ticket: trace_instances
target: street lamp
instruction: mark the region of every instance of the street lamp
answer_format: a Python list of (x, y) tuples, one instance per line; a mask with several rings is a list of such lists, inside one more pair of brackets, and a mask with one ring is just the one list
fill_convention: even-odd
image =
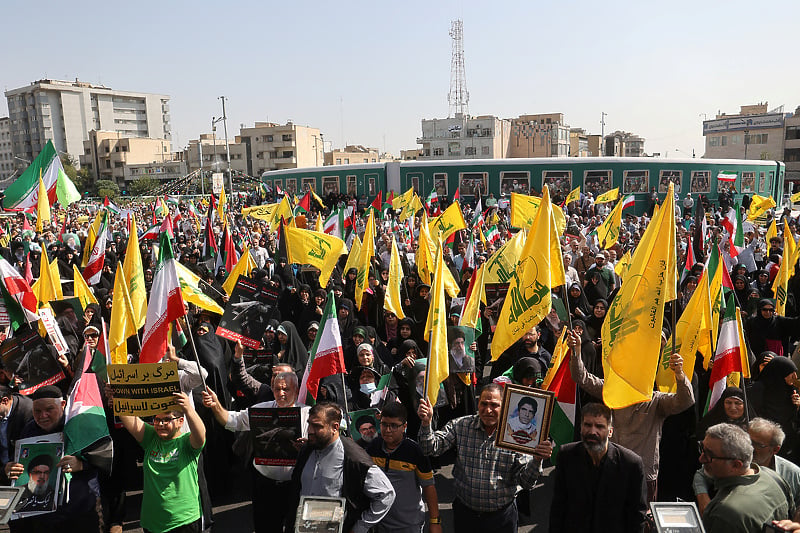
[(746, 161), (747, 157), (747, 150), (749, 142), (748, 143), (749, 129), (745, 129), (747, 130), (744, 130), (744, 158)]

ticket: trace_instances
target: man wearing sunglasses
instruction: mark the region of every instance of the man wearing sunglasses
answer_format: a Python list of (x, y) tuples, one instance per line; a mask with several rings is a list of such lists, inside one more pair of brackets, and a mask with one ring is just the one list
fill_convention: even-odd
[[(153, 419), (152, 425), (143, 422), (140, 418), (131, 416), (120, 416), (123, 425), (144, 450), (144, 482), (141, 515), (141, 525), (146, 532), (161, 533), (167, 532), (180, 533), (195, 533), (200, 531), (201, 511), (198, 478), (198, 460), (205, 441), (205, 427), (186, 393), (174, 393), (179, 410), (158, 414)], [(185, 418), (191, 432), (180, 433)]]
[(761, 531), (764, 523), (789, 518), (792, 506), (788, 488), (775, 472), (753, 463), (753, 448), (750, 437), (747, 432), (735, 425), (724, 423), (710, 427), (706, 432), (705, 437), (699, 444), (700, 455), (699, 459), (707, 475), (713, 478), (717, 492), (704, 511), (703, 520), (706, 530), (711, 532), (722, 531), (730, 533)]

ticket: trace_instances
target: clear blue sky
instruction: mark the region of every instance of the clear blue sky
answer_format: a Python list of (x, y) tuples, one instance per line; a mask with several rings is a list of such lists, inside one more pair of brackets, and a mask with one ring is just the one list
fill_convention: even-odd
[[(669, 152), (670, 158), (703, 151), (702, 113), (737, 112), (740, 105), (768, 101), (771, 109), (785, 103), (787, 113), (800, 104), (800, 74), (796, 66), (796, 39), (793, 29), (800, 13), (798, 0), (633, 2), (629, 1), (508, 1), (304, 2), (139, 0), (119, 9), (115, 2), (6, 0), (2, 6), (4, 52), (0, 56), (0, 84), (8, 90), (45, 77), (101, 83), (114, 89), (162, 93), (171, 96), (173, 139), (176, 149), (210, 128), (211, 117), (222, 115), (218, 95), (228, 96), (229, 136), (255, 121), (294, 122), (318, 127), (333, 145), (362, 144), (392, 151), (415, 147), (422, 118), (447, 117), (450, 67), (450, 20), (463, 18), (467, 82), (471, 115), (491, 114), (507, 118), (527, 113), (563, 112), (569, 125), (600, 134), (600, 112), (606, 111), (606, 132), (623, 129), (646, 137), (646, 152)], [(7, 115), (6, 100), (1, 98), (0, 116)]]

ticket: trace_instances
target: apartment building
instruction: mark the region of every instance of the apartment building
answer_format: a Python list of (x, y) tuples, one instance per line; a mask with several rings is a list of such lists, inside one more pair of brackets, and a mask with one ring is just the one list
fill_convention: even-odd
[(783, 113), (783, 106), (769, 112), (767, 102), (758, 104), (740, 106), (740, 113), (730, 115), (723, 113), (717, 114), (715, 119), (703, 121), (703, 134), (705, 138), (705, 158), (726, 159), (781, 159), (784, 154), (785, 119), (792, 114)]
[(10, 119), (7, 117), (0, 117), (0, 182), (9, 178), (15, 173), (14, 157), (11, 145)]
[(89, 139), (83, 142), (83, 150), (79, 158), (81, 166), (85, 166), (97, 180), (112, 180), (122, 187), (127, 176), (132, 175), (125, 168), (129, 166), (155, 163), (163, 165), (173, 160), (170, 141), (165, 139), (136, 138), (124, 137), (119, 132), (109, 131), (97, 131), (91, 130), (89, 134)]
[[(190, 140), (188, 146), (184, 152), (184, 157), (189, 173), (201, 168), (205, 171), (222, 172), (227, 169), (226, 148), (224, 138), (220, 138), (213, 134), (201, 134), (199, 139)], [(247, 146), (240, 142), (229, 142), (231, 170), (240, 172), (247, 173)]]
[(488, 115), (474, 117), (457, 112), (454, 117), (443, 119), (425, 119), (421, 120), (422, 136), (416, 139), (421, 146), (419, 160), (454, 159), (492, 159), (509, 157), (511, 124), (510, 120)]
[(236, 136), (235, 142), (245, 145), (246, 174), (253, 176), (260, 176), (264, 171), (282, 169), (323, 166), (324, 158), (324, 146), (323, 137), (319, 129), (307, 126), (296, 125), (290, 121), (283, 125), (267, 122), (256, 122), (254, 126), (249, 128), (241, 128), (240, 134)]

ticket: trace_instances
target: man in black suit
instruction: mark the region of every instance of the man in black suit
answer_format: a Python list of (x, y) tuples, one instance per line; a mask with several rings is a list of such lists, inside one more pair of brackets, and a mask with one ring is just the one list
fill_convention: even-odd
[(4, 467), (9, 461), (14, 460), (15, 444), (21, 433), (23, 428), (32, 418), (32, 402), (30, 398), (13, 393), (9, 387), (0, 385), (0, 461)]
[(586, 531), (593, 532), (613, 531), (623, 533), (644, 531), (645, 523), (647, 491), (642, 459), (633, 452), (609, 441), (612, 431), (612, 411), (601, 403), (591, 403), (582, 408), (581, 431), (581, 442), (572, 443), (562, 446), (557, 456), (553, 497), (550, 516), (550, 532)]

